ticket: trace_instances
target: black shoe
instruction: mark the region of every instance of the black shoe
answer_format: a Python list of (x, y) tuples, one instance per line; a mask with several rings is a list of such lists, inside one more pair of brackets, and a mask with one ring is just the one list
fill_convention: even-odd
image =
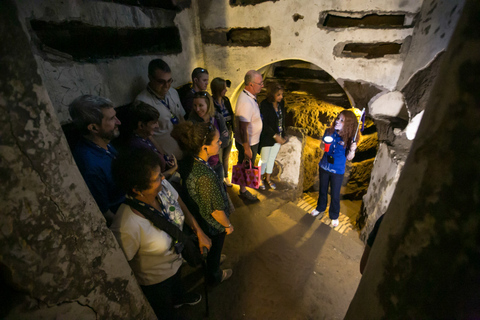
[(199, 303), (202, 299), (202, 297), (200, 294), (192, 292), (188, 292), (190, 293), (186, 293), (182, 298), (182, 301), (174, 305), (174, 308), (179, 308), (183, 306), (184, 305), (195, 305)]
[(240, 192), (239, 195), (242, 198), (249, 201), (259, 201), (259, 200), (256, 195), (251, 194), (247, 189), (245, 192)]

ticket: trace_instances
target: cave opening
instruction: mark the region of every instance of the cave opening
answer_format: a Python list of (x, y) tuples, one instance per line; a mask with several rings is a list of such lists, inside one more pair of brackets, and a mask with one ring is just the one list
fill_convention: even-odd
[[(277, 82), (284, 87), (284, 96), (286, 112), (286, 127), (301, 128), (305, 134), (305, 146), (303, 152), (303, 189), (304, 195), (309, 196), (315, 199), (318, 195), (318, 164), (324, 152), (320, 149), (320, 140), (325, 130), (342, 110), (347, 109), (352, 110), (360, 121), (361, 110), (353, 107), (348, 95), (340, 84), (326, 71), (312, 63), (301, 60), (282, 60), (262, 67), (259, 71), (263, 74), (265, 85), (271, 82)], [(377, 150), (378, 141), (377, 130), (373, 121), (367, 116), (365, 124), (355, 157), (352, 161), (347, 161), (346, 171), (342, 186), (341, 195), (342, 201), (349, 202), (347, 215), (353, 229), (360, 229), (362, 198), (367, 192), (370, 176)], [(257, 98), (259, 102), (266, 98), (266, 91), (264, 88)]]

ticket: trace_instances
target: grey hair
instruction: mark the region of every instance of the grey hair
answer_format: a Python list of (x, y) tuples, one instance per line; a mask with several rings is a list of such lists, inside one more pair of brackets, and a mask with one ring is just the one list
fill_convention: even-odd
[(258, 71), (254, 70), (249, 70), (245, 75), (244, 82), (245, 86), (246, 86), (253, 82), (254, 77), (257, 75), (261, 75)]
[(89, 95), (84, 95), (76, 98), (69, 106), (69, 112), (72, 119), (73, 123), (78, 130), (84, 135), (89, 133), (88, 129), (88, 125), (93, 124), (91, 123), (101, 125), (103, 117), (102, 109), (109, 108), (113, 108), (114, 106), (112, 102), (109, 99), (97, 96)]

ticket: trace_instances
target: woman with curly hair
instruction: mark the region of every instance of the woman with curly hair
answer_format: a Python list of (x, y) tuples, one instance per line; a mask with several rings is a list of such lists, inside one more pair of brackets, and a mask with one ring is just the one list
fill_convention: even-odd
[[(320, 146), (324, 153), (319, 165), (319, 196), (316, 208), (310, 214), (315, 217), (321, 214), (321, 218), (327, 206), (328, 195), (327, 197), (329, 185), (331, 189), (331, 199), (329, 211), (329, 215), (333, 227), (337, 227), (339, 223), (338, 219), (340, 210), (340, 191), (345, 171), (346, 161), (354, 159), (357, 143), (353, 139), (357, 130), (358, 122), (354, 112), (347, 110), (343, 110), (332, 123), (330, 127), (326, 129)], [(325, 147), (325, 141), (331, 141), (328, 151)], [(357, 141), (359, 136), (357, 133)]]
[(221, 147), (220, 133), (211, 122), (200, 122), (194, 123), (187, 121), (176, 126), (171, 134), (177, 141), (184, 153), (184, 158), (187, 162), (188, 170), (184, 170), (182, 175), (183, 186), (187, 190), (182, 190), (184, 199), (188, 207), (197, 220), (202, 229), (213, 242), (207, 257), (207, 282), (212, 285), (218, 284), (228, 279), (233, 274), (231, 269), (220, 269), (220, 263), (225, 257), (222, 252), (225, 236), (232, 233), (234, 229), (229, 219), (230, 209), (226, 187), (222, 179), (216, 173), (208, 161), (212, 157), (218, 154)]

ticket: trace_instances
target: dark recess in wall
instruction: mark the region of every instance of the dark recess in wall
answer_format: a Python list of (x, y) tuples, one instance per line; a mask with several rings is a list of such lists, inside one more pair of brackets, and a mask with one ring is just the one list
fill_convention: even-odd
[(399, 54), (402, 44), (398, 43), (384, 43), (380, 42), (378, 43), (350, 43), (345, 45), (342, 51), (341, 56), (345, 57), (362, 58), (371, 59), (376, 58), (380, 58), (390, 54)]
[(275, 2), (280, 0), (230, 0), (230, 5), (233, 6), (241, 6), (254, 5), (265, 2)]
[(127, 5), (145, 7), (157, 8), (169, 10), (173, 10), (180, 11), (185, 8), (189, 8), (191, 5), (191, 0), (160, 0), (162, 1), (154, 0), (103, 0), (103, 2), (116, 3)]
[(292, 78), (311, 79), (315, 79), (323, 81), (334, 81), (330, 74), (322, 70), (318, 70), (302, 68), (288, 67), (275, 67), (274, 73), (274, 77), (281, 78), (287, 78), (291, 77)]
[(178, 28), (174, 27), (141, 29), (129, 28), (123, 28), (101, 27), (89, 25), (78, 21), (72, 21), (57, 23), (38, 20), (31, 20), (30, 23), (33, 30), (42, 44), (48, 47), (72, 56), (73, 60), (80, 61), (117, 58), (123, 56), (132, 56), (146, 54), (163, 54), (180, 53), (182, 49), (180, 37)]
[(202, 30), (202, 41), (206, 44), (214, 44), (224, 46), (242, 46), (246, 47), (253, 46), (260, 46), (265, 47), (271, 45), (270, 27), (264, 28), (243, 28), (221, 29), (214, 29)]
[(373, 14), (369, 14), (362, 17), (361, 18), (341, 16), (332, 14), (327, 14), (323, 22), (323, 26), (327, 27), (336, 28), (349, 28), (353, 27), (364, 28), (380, 28), (384, 29), (401, 28), (410, 27), (404, 25), (405, 15), (401, 14), (385, 15)]

